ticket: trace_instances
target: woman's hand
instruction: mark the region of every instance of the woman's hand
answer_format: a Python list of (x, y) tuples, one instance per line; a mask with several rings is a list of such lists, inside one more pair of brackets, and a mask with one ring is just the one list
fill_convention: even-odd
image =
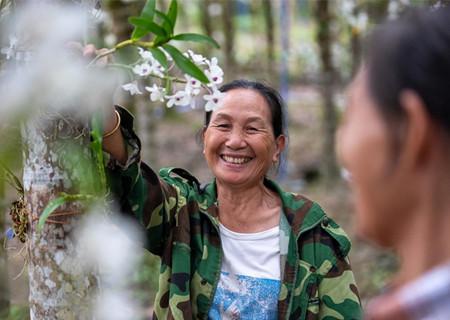
[[(104, 115), (103, 136), (103, 150), (109, 153), (114, 158), (118, 160), (121, 164), (125, 164), (128, 156), (123, 137), (120, 128), (120, 114), (111, 106), (110, 108), (106, 108)], [(85, 46), (78, 42), (67, 42), (67, 47), (73, 50), (80, 52), (82, 56), (89, 59), (89, 61), (93, 61), (98, 56), (108, 52), (107, 48), (98, 49), (92, 44), (88, 44)], [(94, 61), (96, 66), (103, 67), (112, 61), (111, 55), (106, 55)]]
[(71, 41), (66, 44), (68, 48), (81, 53), (84, 58), (88, 59), (88, 62), (91, 62), (99, 56), (104, 55), (96, 60), (95, 63), (96, 66), (103, 67), (112, 62), (113, 60), (111, 54), (103, 55), (110, 51), (106, 48), (97, 49), (93, 44), (88, 44), (84, 46), (78, 42)]

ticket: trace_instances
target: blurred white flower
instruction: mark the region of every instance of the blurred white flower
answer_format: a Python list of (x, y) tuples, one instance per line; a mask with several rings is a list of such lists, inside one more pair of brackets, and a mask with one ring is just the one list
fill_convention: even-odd
[(142, 94), (142, 93), (139, 89), (137, 82), (138, 81), (135, 81), (122, 85), (122, 88), (126, 91), (128, 91), (131, 95)]
[(342, 13), (345, 17), (349, 17), (353, 15), (353, 11), (355, 6), (355, 2), (352, 0), (344, 0), (340, 2), (340, 8)]
[[(81, 39), (86, 26), (86, 12), (75, 6), (59, 6), (51, 2), (41, 2), (29, 1), (17, 11), (8, 24), (2, 25), (0, 32), (3, 39), (10, 35), (9, 45), (2, 52), (19, 63), (9, 64), (5, 63), (2, 67), (2, 76), (0, 80), (0, 119), (4, 121), (19, 114), (30, 118), (35, 113), (48, 110), (69, 112), (76, 117), (110, 105), (109, 101), (116, 85), (112, 70), (96, 68), (86, 68), (86, 61), (74, 57), (73, 51), (67, 48), (67, 43), (74, 39)], [(36, 23), (36, 17), (39, 17), (39, 23)]]
[(185, 53), (185, 57), (186, 56), (190, 58), (191, 58), (196, 65), (203, 65), (207, 63), (207, 59), (200, 54), (197, 54), (192, 51), (193, 50), (189, 50)]
[(359, 31), (365, 30), (367, 28), (368, 24), (368, 17), (366, 13), (361, 13), (356, 17), (351, 17), (353, 18), (349, 20), (351, 26), (355, 28)]
[(153, 84), (153, 86), (151, 87), (146, 86), (145, 89), (146, 90), (151, 93), (150, 96), (150, 100), (153, 101), (164, 101), (165, 91), (165, 89), (156, 85), (157, 84)]
[(87, 264), (87, 269), (92, 268), (98, 269), (102, 288), (99, 292), (94, 306), (95, 318), (100, 319), (117, 320), (136, 319), (138, 307), (136, 302), (131, 293), (131, 289), (128, 282), (136, 268), (141, 254), (140, 244), (142, 240), (142, 235), (137, 226), (117, 215), (111, 213), (105, 219), (104, 208), (99, 207), (88, 214), (84, 218), (80, 227), (77, 231), (78, 246), (79, 260)]
[(208, 61), (209, 66), (209, 70), (205, 70), (205, 75), (209, 78), (210, 82), (209, 86), (212, 86), (220, 84), (223, 82), (223, 70), (218, 66), (216, 57), (213, 57), (209, 63)]
[(184, 91), (179, 91), (174, 94), (175, 95), (169, 96), (165, 96), (166, 99), (168, 99), (167, 106), (169, 108), (170, 108), (174, 105), (179, 106), (184, 106), (190, 104), (191, 100), (191, 98), (190, 94), (189, 94)]
[(199, 94), (201, 89), (201, 82), (195, 78), (192, 77), (186, 74), (185, 73), (185, 77), (187, 81), (186, 83), (185, 90), (188, 94), (194, 95), (194, 96)]
[(204, 95), (203, 99), (207, 101), (207, 103), (205, 105), (205, 111), (209, 112), (210, 111), (214, 111), (218, 106), (220, 102), (224, 95), (225, 94), (216, 89), (214, 89), (211, 95)]
[(6, 55), (6, 59), (8, 60), (14, 57), (15, 55), (18, 39), (14, 36), (10, 36), (9, 38), (10, 44), (9, 42), (9, 47), (5, 47), (1, 49), (1, 53), (5, 55)]
[(142, 49), (141, 47), (138, 47), (139, 54), (142, 58), (143, 59), (147, 61), (150, 61), (154, 59), (152, 53), (150, 51)]

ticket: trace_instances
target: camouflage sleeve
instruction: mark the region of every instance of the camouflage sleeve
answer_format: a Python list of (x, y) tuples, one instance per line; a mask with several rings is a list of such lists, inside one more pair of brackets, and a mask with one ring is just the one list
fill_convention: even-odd
[(352, 270), (347, 255), (350, 249), (350, 242), (342, 229), (330, 219), (325, 219), (325, 223), (321, 225), (334, 241), (330, 241), (328, 245), (333, 249), (333, 253), (332, 258), (324, 262), (321, 267), (324, 275), (319, 284), (318, 288), (318, 292), (320, 304), (319, 309), (319, 319), (327, 320), (338, 319), (352, 320), (355, 319), (362, 319), (362, 313), (358, 291)]
[(173, 177), (168, 174), (162, 179), (147, 165), (140, 160), (141, 143), (133, 129), (133, 116), (124, 108), (116, 107), (121, 116), (121, 128), (128, 152), (128, 159), (125, 165), (121, 165), (118, 161), (106, 154), (106, 170), (110, 191), (121, 212), (125, 215), (138, 220), (146, 230), (146, 248), (154, 254), (161, 255), (163, 248), (175, 219), (178, 209), (185, 201), (189, 186), (184, 179)]

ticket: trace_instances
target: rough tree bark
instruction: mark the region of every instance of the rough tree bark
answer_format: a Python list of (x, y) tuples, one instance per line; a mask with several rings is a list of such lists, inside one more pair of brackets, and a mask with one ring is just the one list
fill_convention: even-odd
[(93, 272), (86, 272), (81, 259), (77, 259), (77, 249), (76, 240), (73, 232), (79, 221), (83, 209), (80, 203), (75, 202), (60, 207), (49, 219), (40, 233), (37, 229), (37, 223), (40, 216), (47, 203), (61, 192), (74, 193), (80, 192), (77, 187), (84, 175), (89, 176), (92, 172), (78, 169), (81, 161), (70, 161), (74, 155), (72, 142), (78, 147), (83, 158), (88, 159), (90, 154), (89, 145), (89, 130), (70, 118), (47, 114), (42, 115), (27, 123), (23, 128), (22, 133), (24, 148), (24, 171), (23, 176), (26, 206), (29, 216), (28, 248), (29, 258), (29, 282), (30, 288), (29, 299), (31, 319), (92, 319), (91, 308), (97, 288), (98, 278)]
[(336, 158), (334, 144), (334, 136), (337, 125), (337, 114), (333, 99), (333, 95), (335, 78), (335, 71), (332, 62), (332, 39), (330, 27), (332, 19), (330, 11), (330, 2), (327, 0), (318, 0), (316, 3), (315, 12), (317, 27), (317, 40), (319, 45), (320, 53), (322, 79), (323, 114), (324, 119), (323, 123), (324, 131), (323, 167), (325, 179), (329, 181), (338, 176), (338, 168), (336, 162)]
[[(0, 318), (6, 318), (9, 313), (9, 293), (8, 278), (7, 257), (7, 253), (4, 248), (3, 243), (0, 243)], [(3, 233), (5, 229), (5, 210), (6, 206), (5, 199), (5, 193), (4, 180), (0, 180), (0, 232)]]

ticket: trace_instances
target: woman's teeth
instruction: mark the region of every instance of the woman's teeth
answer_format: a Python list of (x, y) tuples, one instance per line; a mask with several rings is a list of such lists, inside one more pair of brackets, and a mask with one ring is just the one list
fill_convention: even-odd
[(221, 157), (227, 162), (235, 164), (241, 164), (249, 162), (252, 159), (248, 157), (237, 157), (225, 156), (225, 155)]

